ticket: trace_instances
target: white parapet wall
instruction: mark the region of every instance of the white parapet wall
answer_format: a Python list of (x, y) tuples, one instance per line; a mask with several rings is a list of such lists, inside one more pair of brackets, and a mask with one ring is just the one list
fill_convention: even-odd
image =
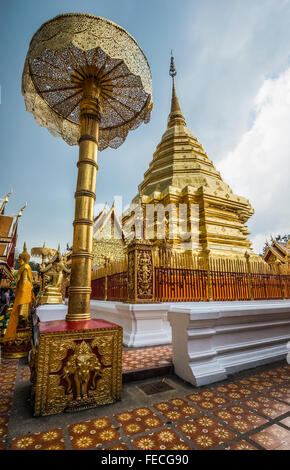
[(36, 313), (39, 319), (39, 321), (44, 322), (58, 320), (64, 320), (67, 312), (68, 306), (63, 304), (45, 304), (37, 307)]
[(265, 301), (201, 302), (179, 305), (171, 303), (168, 318), (172, 328), (173, 360), (175, 373), (184, 380), (196, 386), (204, 385), (225, 379), (231, 374), (239, 371), (286, 358), (288, 351), (287, 344), (290, 339), (290, 300), (269, 300)]
[(93, 318), (100, 318), (119, 325), (123, 327), (123, 342), (125, 346), (132, 347), (140, 347), (167, 344), (171, 343), (171, 328), (167, 318), (167, 313), (171, 303), (147, 304), (129, 304), (118, 302), (92, 300), (90, 305), (91, 307), (91, 313)]

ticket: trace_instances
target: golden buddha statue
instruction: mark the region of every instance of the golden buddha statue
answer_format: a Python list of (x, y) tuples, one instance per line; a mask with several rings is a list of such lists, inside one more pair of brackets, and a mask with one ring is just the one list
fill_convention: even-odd
[(41, 305), (46, 304), (62, 304), (63, 302), (62, 290), (64, 281), (64, 273), (69, 274), (70, 272), (64, 261), (64, 257), (60, 253), (59, 247), (54, 256), (48, 265), (41, 270), (42, 274), (46, 276), (51, 276), (52, 280), (52, 283), (47, 285), (46, 286), (40, 298), (39, 302)]
[(19, 256), (19, 261), (21, 265), (18, 271), (14, 305), (11, 314), (7, 327), (3, 341), (4, 342), (15, 341), (18, 323), (20, 322), (27, 327), (29, 313), (31, 308), (33, 293), (32, 277), (31, 268), (29, 264), (30, 256), (28, 252), (27, 253), (26, 243), (24, 243), (23, 252)]

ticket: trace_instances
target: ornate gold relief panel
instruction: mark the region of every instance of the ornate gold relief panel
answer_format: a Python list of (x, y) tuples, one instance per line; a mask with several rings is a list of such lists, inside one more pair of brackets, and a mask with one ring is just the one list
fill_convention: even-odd
[(137, 255), (137, 293), (138, 299), (153, 299), (153, 269), (152, 250), (138, 250)]
[(117, 327), (101, 329), (88, 331), (60, 332), (49, 333), (40, 335), (40, 339), (34, 367), (36, 374), (34, 385), (34, 415), (46, 415), (58, 413), (66, 409), (82, 409), (113, 402), (121, 397), (122, 375), (122, 328)]

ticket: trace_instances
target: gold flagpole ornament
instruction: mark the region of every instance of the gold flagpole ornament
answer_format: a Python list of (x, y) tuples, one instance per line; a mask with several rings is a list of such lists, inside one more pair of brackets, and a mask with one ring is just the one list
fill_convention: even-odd
[(129, 131), (135, 129), (143, 122), (148, 123), (153, 105), (151, 72), (146, 57), (133, 37), (128, 34), (123, 28), (106, 19), (87, 14), (72, 13), (58, 16), (42, 25), (32, 38), (24, 67), (22, 82), (22, 90), (27, 110), (31, 112), (39, 124), (46, 127), (55, 136), (61, 137), (70, 145), (79, 145), (78, 177), (75, 198), (75, 210), (73, 246), (68, 312), (66, 319), (70, 321), (90, 320), (90, 304), (94, 205), (97, 167), (97, 150), (103, 150), (108, 147), (117, 148), (124, 142)]

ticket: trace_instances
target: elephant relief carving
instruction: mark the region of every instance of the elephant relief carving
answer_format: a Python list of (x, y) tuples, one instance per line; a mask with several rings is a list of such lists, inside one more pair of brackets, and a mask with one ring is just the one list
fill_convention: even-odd
[[(67, 362), (63, 369), (61, 376), (66, 382), (68, 387), (66, 392), (71, 394), (73, 381), (75, 385), (76, 395), (76, 400), (88, 399), (88, 391), (96, 389), (96, 385), (97, 377), (102, 375), (102, 369), (101, 364), (97, 356), (93, 352), (89, 344), (82, 340), (82, 343), (76, 347), (74, 354)], [(90, 376), (93, 371), (92, 380), (89, 387)]]

